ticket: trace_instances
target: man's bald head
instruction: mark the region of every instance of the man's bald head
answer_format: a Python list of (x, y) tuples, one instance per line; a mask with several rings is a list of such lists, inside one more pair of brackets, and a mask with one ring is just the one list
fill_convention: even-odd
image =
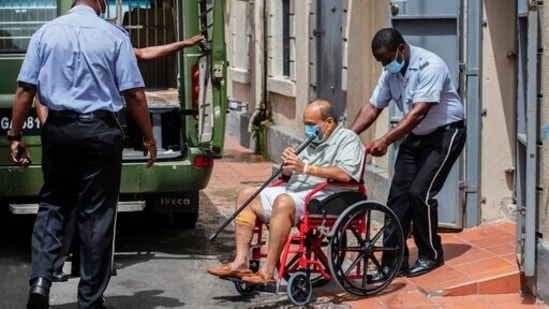
[(317, 99), (310, 102), (305, 109), (304, 114), (310, 114), (309, 116), (315, 117), (319, 117), (323, 121), (324, 121), (331, 117), (337, 122), (337, 120), (334, 114), (331, 103), (326, 100), (322, 99)]

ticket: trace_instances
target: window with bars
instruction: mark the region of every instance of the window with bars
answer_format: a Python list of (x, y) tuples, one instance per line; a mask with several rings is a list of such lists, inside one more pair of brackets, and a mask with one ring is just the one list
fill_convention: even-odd
[(271, 0), (270, 5), (269, 25), (268, 32), (270, 49), (269, 47), (270, 56), (269, 57), (271, 62), (269, 70), (270, 77), (285, 77), (290, 79), (294, 79), (295, 71), (295, 14), (294, 10), (295, 6), (295, 0)]
[(285, 76), (291, 76), (290, 55), (290, 44), (291, 34), (290, 32), (291, 0), (282, 0), (282, 74)]
[(0, 53), (22, 53), (26, 52), (30, 38), (37, 28), (48, 21), (57, 17), (58, 8), (58, 4), (56, 0), (0, 0)]

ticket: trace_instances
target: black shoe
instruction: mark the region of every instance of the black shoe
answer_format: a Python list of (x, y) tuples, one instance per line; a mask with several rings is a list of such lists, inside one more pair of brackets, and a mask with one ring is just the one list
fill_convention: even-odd
[(434, 260), (429, 259), (425, 257), (420, 256), (413, 266), (410, 269), (408, 273), (408, 277), (414, 277), (422, 275), (431, 271), (443, 265), (444, 265), (444, 259), (442, 255), (438, 259)]
[(68, 276), (61, 270), (54, 270), (52, 276), (52, 282), (64, 282), (68, 280)]
[[(392, 270), (389, 266), (383, 266), (382, 269), (371, 276), (368, 281), (370, 283), (378, 283), (386, 281), (388, 277)], [(397, 277), (406, 277), (408, 272), (408, 267), (401, 267), (398, 272), (396, 276)]]
[(51, 284), (49, 280), (41, 277), (37, 277), (39, 278), (34, 279), (32, 283), (29, 295), (27, 306), (28, 309), (49, 309), (49, 291)]

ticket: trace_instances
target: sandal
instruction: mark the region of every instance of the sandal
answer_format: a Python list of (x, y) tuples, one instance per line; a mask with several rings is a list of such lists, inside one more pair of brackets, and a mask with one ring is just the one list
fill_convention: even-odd
[(276, 282), (277, 281), (273, 278), (267, 278), (267, 277), (263, 272), (259, 271), (254, 274), (242, 277), (241, 280), (246, 283), (251, 285), (266, 284), (272, 284)]
[(206, 270), (207, 270), (207, 272), (213, 275), (220, 277), (228, 277), (240, 279), (244, 276), (249, 276), (253, 274), (254, 273), (250, 270), (232, 270), (231, 267), (230, 263), (222, 263), (221, 265), (216, 267), (212, 266), (208, 266)]

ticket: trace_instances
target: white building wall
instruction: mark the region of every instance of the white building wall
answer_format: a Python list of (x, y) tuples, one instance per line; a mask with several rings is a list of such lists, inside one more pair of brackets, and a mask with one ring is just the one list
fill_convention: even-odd
[(484, 15), (485, 25), (483, 29), (482, 56), (482, 103), (485, 110), (485, 115), (482, 119), (481, 137), (482, 141), (481, 176), (482, 192), (481, 192), (484, 202), (481, 206), (481, 215), (482, 221), (489, 221), (506, 217), (514, 220), (513, 180), (514, 176), (514, 148), (516, 136), (516, 128), (515, 103), (516, 99), (515, 60), (513, 56), (515, 52), (515, 0), (484, 0)]
[(228, 88), (229, 98), (250, 104), (249, 109), (253, 109), (254, 102), (253, 95), (253, 81), (255, 77), (253, 69), (254, 53), (254, 48), (258, 48), (253, 43), (253, 36), (255, 35), (254, 26), (254, 16), (253, 7), (249, 1), (236, 0), (231, 2), (226, 8), (228, 19), (227, 32), (227, 55), (229, 62), (228, 74), (229, 78)]

